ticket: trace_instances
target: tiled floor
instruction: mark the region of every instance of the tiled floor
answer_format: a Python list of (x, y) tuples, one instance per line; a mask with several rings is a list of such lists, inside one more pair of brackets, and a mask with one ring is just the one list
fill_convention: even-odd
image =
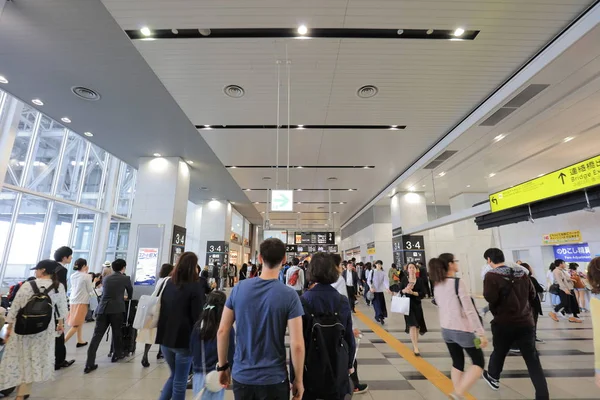
[[(151, 367), (146, 369), (140, 365), (141, 351), (125, 362), (112, 365), (106, 355), (109, 346), (104, 341), (98, 355), (99, 370), (86, 376), (82, 372), (87, 349), (75, 349), (75, 340), (67, 345), (69, 356), (78, 360), (74, 366), (57, 374), (56, 381), (35, 385), (31, 399), (156, 399), (162, 386), (168, 375), (168, 367), (162, 362), (156, 363), (156, 347), (151, 354)], [(571, 324), (563, 320), (558, 324), (546, 317), (539, 318), (539, 336), (547, 342), (538, 346), (547, 376), (552, 399), (600, 399), (600, 390), (594, 385), (593, 372), (593, 350), (591, 321), (584, 319), (584, 323), (580, 325)], [(367, 394), (354, 396), (359, 400), (397, 400), (435, 400), (447, 398), (444, 394), (378, 336), (356, 318), (356, 325), (365, 332), (359, 353), (359, 374), (361, 381), (368, 383), (371, 389)], [(477, 383), (471, 392), (476, 399), (533, 399), (533, 389), (522, 358), (518, 356), (509, 356), (506, 361), (500, 391), (494, 393), (482, 380)], [(425, 360), (448, 376), (451, 364), (446, 348), (441, 339), (436, 308), (427, 300), (424, 305), (429, 332), (421, 340), (420, 350)], [(410, 340), (404, 332), (404, 321), (401, 315), (391, 315), (384, 328), (410, 348)], [(372, 310), (362, 304), (357, 308), (367, 316), (372, 317)], [(92, 324), (86, 324), (86, 338), (91, 336)], [(232, 393), (228, 392), (225, 399), (233, 399)], [(491, 349), (486, 349), (488, 357)]]

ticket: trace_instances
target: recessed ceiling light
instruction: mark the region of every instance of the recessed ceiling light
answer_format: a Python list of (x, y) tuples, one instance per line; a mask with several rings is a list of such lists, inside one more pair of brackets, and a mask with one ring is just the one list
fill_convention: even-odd
[(152, 32), (149, 27), (145, 26), (140, 29), (140, 31), (144, 36), (148, 37), (152, 35)]
[(459, 27), (459, 28), (456, 29), (453, 34), (456, 37), (461, 37), (465, 32), (465, 30), (464, 29)]
[(297, 212), (297, 214), (301, 214), (301, 212)]
[(332, 213), (336, 214), (339, 212), (335, 211)]
[(261, 214), (265, 214), (264, 210), (263, 212), (262, 210)]
[(345, 203), (343, 202), (339, 202), (340, 205), (343, 205)]
[(296, 204), (303, 204), (300, 202), (296, 202)]
[(190, 165), (193, 165), (194, 163), (194, 161), (190, 160), (189, 160), (186, 162)]
[(176, 35), (180, 32), (177, 31), (179, 30), (174, 28), (170, 30), (172, 31), (171, 32)]
[(427, 186), (424, 184), (421, 186), (424, 188)]
[(72, 122), (70, 118), (66, 117), (62, 117), (61, 120), (62, 122), (66, 123), (70, 123)]
[(35, 105), (39, 106), (43, 106), (44, 104), (41, 100), (36, 98), (35, 100), (34, 98), (31, 102)]
[(489, 176), (489, 178), (491, 178), (495, 176), (497, 174), (493, 173), (490, 173)]
[(211, 29), (207, 28), (203, 29), (198, 29), (199, 33), (203, 36), (210, 36), (212, 32)]
[(299, 125), (298, 124), (297, 129), (305, 129), (304, 126), (305, 125)]
[(305, 167), (302, 166), (298, 166), (295, 168), (299, 169), (303, 169)]
[(238, 168), (235, 166), (230, 166), (229, 168), (234, 169)]
[(373, 97), (378, 94), (378, 89), (376, 86), (372, 85), (367, 85), (360, 87), (357, 91), (357, 96), (365, 99)]
[(260, 202), (254, 202), (254, 204), (260, 204)]
[(211, 126), (212, 125), (204, 125), (204, 129), (212, 129)]
[(433, 29), (430, 29), (426, 31), (426, 33), (427, 35), (431, 35), (434, 31)]
[(4, 76), (0, 75), (0, 83), (5, 84), (9, 83), (8, 82), (8, 81)]
[(330, 177), (326, 179), (329, 181), (336, 181), (339, 179), (336, 177)]
[(223, 89), (225, 94), (229, 97), (234, 98), (240, 98), (244, 96), (245, 92), (245, 91), (241, 86), (237, 85), (228, 85)]
[(415, 187), (413, 186), (412, 186), (408, 188), (409, 191), (414, 192), (415, 191)]
[(446, 172), (441, 172), (437, 175), (440, 177), (442, 177), (446, 175)]
[(250, 191), (253, 189), (246, 188), (248, 189), (244, 189), (244, 191)]
[(565, 143), (572, 141), (574, 138), (575, 137), (569, 137), (571, 136), (567, 137), (562, 141)]
[(364, 166), (363, 169), (370, 169), (373, 167), (369, 166)]
[(465, 186), (468, 188), (469, 188), (472, 186), (470, 185)]
[(161, 154), (159, 153), (154, 153), (153, 156), (156, 157), (161, 157)]
[(505, 138), (507, 136), (504, 134), (499, 134), (501, 135), (497, 135), (494, 139), (494, 142), (498, 142)]
[(302, 191), (304, 189), (296, 189), (296, 191)]
[(304, 25), (300, 25), (297, 30), (300, 35), (306, 35), (308, 32), (308, 28)]
[(435, 204), (435, 201), (432, 201), (432, 204)]
[(93, 133), (92, 133), (88, 131), (89, 132), (84, 132), (84, 135), (88, 137), (92, 137), (94, 136)]
[(404, 32), (404, 30), (402, 29), (398, 29), (397, 32), (398, 35), (402, 35)]

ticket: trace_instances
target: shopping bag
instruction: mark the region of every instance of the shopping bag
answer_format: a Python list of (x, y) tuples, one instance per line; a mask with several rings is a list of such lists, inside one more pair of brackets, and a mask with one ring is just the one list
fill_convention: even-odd
[(410, 309), (410, 300), (408, 297), (396, 296), (392, 296), (391, 312), (396, 313), (407, 315), (409, 315)]

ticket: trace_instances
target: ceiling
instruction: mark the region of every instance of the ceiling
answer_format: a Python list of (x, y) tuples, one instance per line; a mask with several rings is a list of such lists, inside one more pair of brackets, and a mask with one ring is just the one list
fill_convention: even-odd
[[(545, 84), (549, 86), (495, 126), (475, 125), (448, 146), (447, 150), (459, 151), (433, 170), (419, 170), (394, 189), (398, 192), (410, 190), (424, 192), (429, 204), (448, 205), (450, 198), (462, 193), (492, 193), (600, 154), (600, 52), (600, 26), (597, 26), (522, 86), (522, 90), (532, 84)], [(485, 120), (498, 109), (496, 108), (480, 120)], [(387, 196), (377, 204), (390, 203)]]
[[(295, 212), (270, 216), (271, 220), (318, 225), (327, 222), (329, 189), (358, 189), (331, 191), (336, 229), (351, 217), (409, 167), (593, 2), (589, 0), (419, 0), (304, 0), (102, 0), (103, 5), (94, 0), (20, 0), (7, 5), (0, 21), (0, 73), (27, 77), (7, 90), (24, 99), (37, 97), (52, 98), (42, 110), (57, 119), (70, 112), (74, 130), (100, 132), (93, 141), (136, 166), (138, 157), (157, 153), (195, 159), (191, 199), (198, 202), (213, 197), (234, 201), (237, 209), (254, 222), (260, 221), (268, 195), (264, 189), (276, 187), (277, 148), (281, 166), (316, 166), (288, 171), (279, 168), (279, 188), (310, 189), (295, 192)], [(151, 29), (179, 29), (294, 28), (301, 24), (314, 28), (454, 29), (458, 27), (480, 31), (474, 41), (433, 40), (321, 38), (306, 40), (269, 38), (130, 40), (122, 30)], [(275, 129), (195, 129), (192, 125), (276, 125), (279, 87), (280, 124), (327, 125), (406, 125), (406, 129), (291, 129), (281, 129), (278, 148)], [(93, 105), (76, 100), (67, 89), (76, 84), (86, 84), (103, 93), (103, 100)], [(243, 98), (233, 99), (222, 93), (225, 85), (238, 84), (246, 90)], [(380, 93), (368, 100), (355, 95), (362, 85), (377, 85)], [(510, 135), (497, 145), (508, 146), (517, 135)], [(373, 165), (372, 169), (323, 167)], [(466, 141), (456, 143), (456, 149), (474, 148)], [(288, 121), (288, 68), (291, 86)], [(261, 168), (226, 168), (222, 166), (265, 166)], [(48, 66), (41, 77), (39, 66)], [(194, 190), (202, 186), (209, 191)]]

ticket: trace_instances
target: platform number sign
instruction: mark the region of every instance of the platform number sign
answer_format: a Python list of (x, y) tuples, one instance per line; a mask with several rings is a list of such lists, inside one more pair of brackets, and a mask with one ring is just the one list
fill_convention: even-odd
[(229, 251), (229, 246), (223, 241), (208, 241), (207, 244), (207, 253), (228, 253)]
[(173, 231), (172, 244), (172, 245), (177, 246), (185, 246), (186, 234), (186, 228), (180, 226), (174, 225)]
[(402, 250), (424, 250), (424, 245), (423, 236), (402, 236), (402, 246), (403, 246)]

